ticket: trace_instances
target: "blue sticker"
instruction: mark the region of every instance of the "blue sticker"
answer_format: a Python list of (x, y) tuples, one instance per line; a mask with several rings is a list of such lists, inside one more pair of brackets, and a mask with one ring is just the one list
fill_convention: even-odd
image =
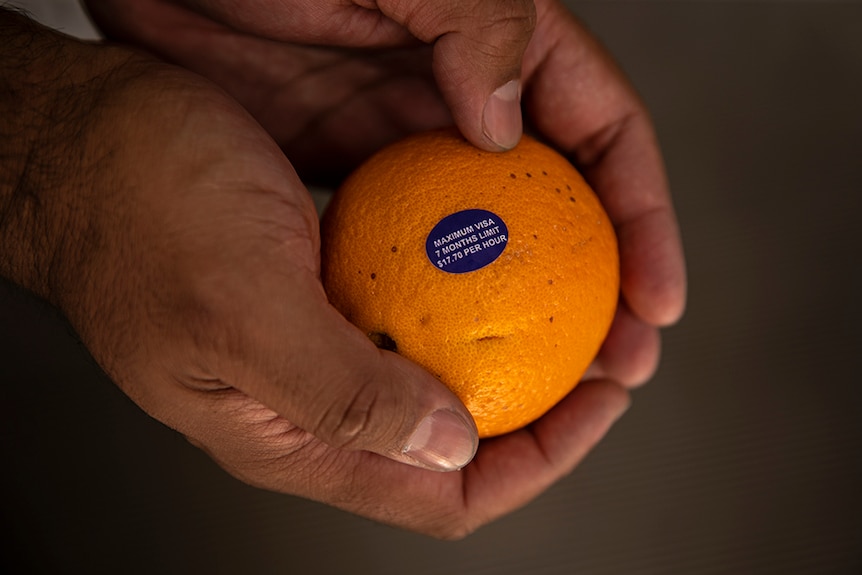
[(508, 242), (509, 233), (506, 225), (500, 217), (490, 211), (479, 209), (468, 209), (447, 216), (434, 226), (426, 240), (426, 252), (430, 262), (443, 271), (450, 273), (465, 273), (477, 270), (494, 262), (503, 252)]

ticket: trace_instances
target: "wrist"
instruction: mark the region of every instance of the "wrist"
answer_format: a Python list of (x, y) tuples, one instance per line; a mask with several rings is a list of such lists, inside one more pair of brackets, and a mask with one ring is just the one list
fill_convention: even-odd
[(114, 66), (110, 52), (52, 31), (19, 14), (0, 8), (0, 159), (0, 274), (56, 304), (56, 284), (66, 269), (74, 269), (76, 257), (80, 259), (81, 197), (94, 166), (94, 159), (88, 151), (87, 132), (104, 83)]

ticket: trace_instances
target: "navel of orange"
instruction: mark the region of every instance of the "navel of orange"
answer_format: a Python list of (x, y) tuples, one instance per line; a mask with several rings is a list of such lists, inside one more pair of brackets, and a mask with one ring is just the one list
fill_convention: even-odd
[(516, 430), (541, 416), (574, 388), (605, 339), (615, 312), (619, 293), (619, 260), (614, 230), (597, 197), (570, 163), (549, 147), (527, 136), (514, 150), (502, 153), (485, 152), (470, 145), (453, 129), (417, 134), (380, 151), (352, 174), (336, 193), (323, 218), (323, 282), (331, 303), (381, 347), (389, 347), (427, 369), (453, 390), (472, 413), (482, 438)]

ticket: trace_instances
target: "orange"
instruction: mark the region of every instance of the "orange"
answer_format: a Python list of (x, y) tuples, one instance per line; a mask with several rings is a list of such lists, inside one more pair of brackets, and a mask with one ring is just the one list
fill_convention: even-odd
[(595, 194), (571, 164), (553, 149), (527, 136), (514, 150), (501, 153), (484, 152), (470, 145), (454, 129), (417, 134), (381, 150), (351, 174), (335, 194), (322, 219), (322, 279), (332, 305), (382, 347), (389, 348), (419, 364), (446, 384), (470, 410), (482, 438), (501, 434), (520, 428), (540, 417), (573, 389), (601, 347), (615, 313), (619, 292), (619, 258), (614, 228)]

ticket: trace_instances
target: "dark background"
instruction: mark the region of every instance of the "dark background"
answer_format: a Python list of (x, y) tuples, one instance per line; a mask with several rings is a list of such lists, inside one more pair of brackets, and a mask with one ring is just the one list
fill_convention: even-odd
[(862, 379), (860, 375), (862, 236), (858, 222), (862, 201), (862, 4), (830, 2), (596, 2), (569, 3), (621, 61), (654, 113), (680, 216), (690, 275), (690, 304), (683, 322), (665, 333), (663, 363), (652, 383), (635, 393), (633, 408), (579, 469), (528, 506), (458, 543), (445, 543), (382, 526), (311, 502), (256, 490), (232, 479), (179, 436), (145, 415), (101, 374), (53, 311), (6, 283), (0, 283), (0, 505), (3, 523), (0, 569), (9, 572), (201, 573), (538, 574), (862, 574)]

